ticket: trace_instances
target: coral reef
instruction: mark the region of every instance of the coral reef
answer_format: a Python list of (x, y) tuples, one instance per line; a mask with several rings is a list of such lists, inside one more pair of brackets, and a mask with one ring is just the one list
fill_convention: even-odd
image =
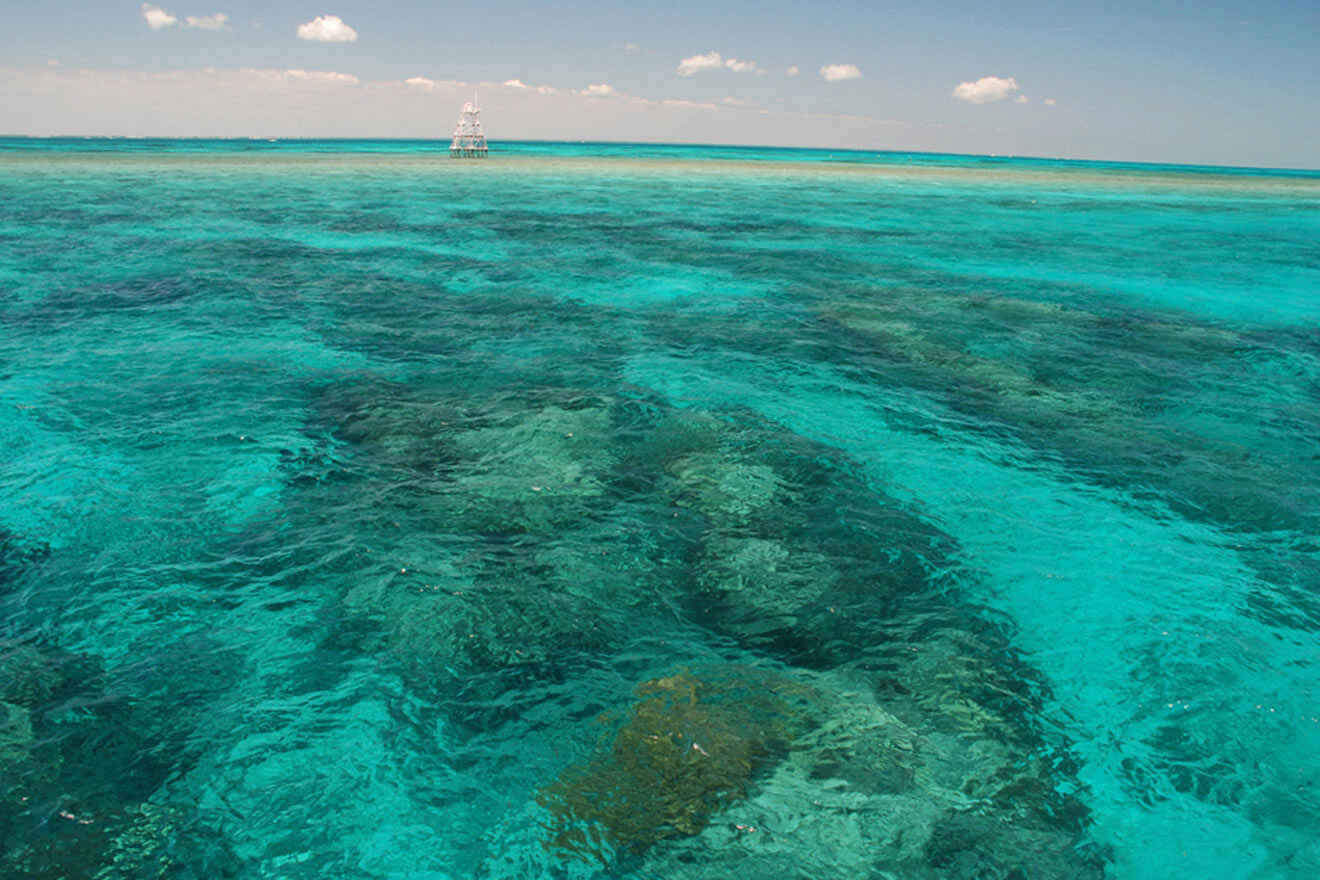
[(373, 623), (379, 632), (379, 643), (391, 653), (414, 682), (431, 684), (462, 681), (476, 674), (513, 667), (534, 668), (565, 662), (567, 653), (600, 650), (618, 641), (614, 622), (592, 600), (536, 582), (502, 565), (466, 567), (440, 553), (420, 557), (420, 552), (404, 554), (410, 563), (397, 570), (360, 577), (343, 597), (343, 608), (353, 617)]
[[(681, 879), (727, 874), (759, 880), (796, 876), (845, 879), (853, 877), (968, 878), (1028, 876), (1062, 880), (1100, 880), (1103, 862), (1097, 853), (1080, 850), (1081, 829), (1067, 819), (1027, 815), (1020, 807), (1021, 792), (1004, 789), (995, 797), (960, 784), (964, 778), (995, 775), (1031, 758), (1009, 748), (983, 748), (985, 741), (931, 734), (904, 722), (863, 693), (842, 690), (836, 676), (823, 676), (812, 681), (811, 698), (819, 704), (818, 723), (794, 740), (788, 753), (765, 774), (748, 796), (725, 804), (716, 821), (708, 822), (698, 835), (647, 851), (640, 875)], [(1031, 781), (1052, 792), (1054, 771), (1041, 762), (1018, 770), (1019, 788)], [(1076, 803), (1052, 793), (1056, 800), (1078, 811)]]
[(242, 863), (223, 836), (214, 830), (199, 827), (190, 814), (180, 808), (145, 802), (123, 813), (121, 827), (108, 843), (100, 857), (103, 865), (95, 874), (95, 880), (141, 880), (145, 878), (168, 878), (172, 880), (222, 880), (242, 876)]
[(840, 576), (825, 555), (795, 546), (792, 550), (782, 542), (764, 538), (727, 536), (716, 534), (706, 545), (708, 560), (702, 571), (702, 587), (723, 605), (720, 617), (744, 631), (788, 627), (797, 623), (800, 615), (815, 604), (834, 587)]
[[(1303, 530), (1312, 522), (1295, 458), (1264, 455), (1225, 439), (1220, 431), (1202, 432), (1199, 413), (1181, 413), (1183, 402), (1197, 382), (1217, 382), (1226, 365), (1235, 369), (1242, 352), (1258, 342), (1214, 326), (1149, 319), (1137, 324), (1123, 314), (1104, 314), (1008, 297), (973, 296), (925, 291), (891, 291), (888, 296), (832, 306), (824, 315), (858, 340), (871, 374), (940, 396), (953, 409), (971, 414), (981, 423), (1002, 426), (1027, 445), (1047, 449), (1099, 482), (1162, 487), (1165, 502), (1185, 516), (1213, 519), (1228, 526), (1292, 527)], [(1023, 345), (1032, 338), (1052, 340), (1050, 346)], [(1047, 364), (1034, 361), (1041, 350), (1050, 353)]]
[(584, 763), (571, 766), (537, 796), (552, 816), (549, 845), (566, 854), (608, 862), (613, 855), (636, 856), (666, 838), (698, 834), (721, 808), (748, 795), (755, 777), (782, 754), (805, 726), (802, 701), (806, 689), (786, 678), (757, 670), (685, 671), (639, 684), (635, 691), (637, 699), (610, 742)]
[(695, 452), (670, 461), (666, 469), (680, 487), (680, 504), (691, 504), (717, 526), (740, 525), (749, 517), (773, 506), (783, 491), (782, 481), (772, 467), (743, 460), (739, 457), (715, 452)]
[(603, 649), (617, 640), (613, 606), (631, 580), (620, 576), (620, 564), (596, 566), (596, 577), (576, 563), (588, 562), (573, 534), (597, 530), (596, 542), (618, 534), (597, 524), (609, 518), (616, 501), (607, 495), (615, 455), (610, 410), (568, 389), (547, 390), (535, 400), (502, 394), (478, 404), (448, 388), (374, 386), (323, 391), (319, 416), (322, 426), (345, 444), (340, 454), (343, 470), (336, 482), (313, 490), (349, 510), (362, 480), (389, 479), (395, 490), (382, 494), (372, 518), (364, 518), (351, 529), (359, 545), (338, 578), (341, 605), (365, 650), (388, 650), (412, 681), (430, 690), (472, 686), (476, 676), (515, 668), (553, 677), (570, 655)]
[[(811, 876), (997, 876), (1027, 866), (1047, 878), (1098, 878), (1098, 857), (1075, 850), (1084, 838), (1087, 811), (1068, 791), (1066, 745), (1041, 735), (1038, 685), (994, 626), (956, 602), (960, 552), (955, 543), (910, 507), (887, 497), (836, 452), (742, 413), (713, 416), (651, 403), (586, 404), (564, 391), (543, 393), (534, 407), (504, 399), (443, 424), (390, 426), (387, 416), (374, 429), (388, 444), (346, 431), (352, 468), (406, 473), (410, 491), (385, 499), (387, 514), (441, 531), (435, 540), (410, 527), (408, 539), (375, 527), (372, 551), (351, 567), (339, 607), (369, 636), (361, 647), (389, 652), (412, 684), (438, 696), (471, 738), (518, 724), (531, 679), (573, 687), (574, 677), (636, 644), (640, 619), (662, 647), (665, 632), (732, 640), (739, 652), (790, 665), (786, 671), (735, 665), (691, 666), (645, 682), (598, 719), (603, 731), (594, 751), (579, 742), (575, 760), (536, 791), (546, 857), (576, 869), (683, 878), (721, 871), (771, 879), (801, 871), (792, 859), (817, 852)], [(488, 876), (526, 869), (487, 859)]]
[(0, 701), (0, 766), (6, 770), (26, 758), (33, 744), (34, 737), (30, 713), (28, 709), (16, 704)]
[(99, 659), (46, 646), (31, 640), (0, 640), (0, 876), (55, 880), (76, 877), (164, 876), (163, 872), (114, 873), (112, 851), (117, 837), (133, 824), (139, 808), (187, 752), (174, 735), (178, 719), (163, 721), (155, 705), (126, 698), (114, 690)]
[(50, 554), (49, 548), (43, 545), (32, 546), (24, 543), (19, 536), (0, 526), (0, 590), (7, 588), (10, 581), (14, 579), (24, 570)]

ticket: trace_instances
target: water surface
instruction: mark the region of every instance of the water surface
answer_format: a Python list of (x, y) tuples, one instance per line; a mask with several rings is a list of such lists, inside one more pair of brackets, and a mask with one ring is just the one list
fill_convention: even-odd
[(507, 144), (484, 162), (453, 161), (425, 142), (17, 141), (0, 142), (0, 874), (18, 877), (789, 877), (1310, 878), (1320, 873), (1320, 635), (1320, 173), (929, 155), (620, 145)]

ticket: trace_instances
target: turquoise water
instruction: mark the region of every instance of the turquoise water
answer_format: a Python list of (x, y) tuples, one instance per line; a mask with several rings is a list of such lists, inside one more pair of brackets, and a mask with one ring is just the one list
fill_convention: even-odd
[(615, 145), (506, 144), (485, 162), (454, 162), (420, 142), (0, 141), (0, 877), (483, 878), (1314, 878), (1320, 860), (1320, 174), (906, 154)]

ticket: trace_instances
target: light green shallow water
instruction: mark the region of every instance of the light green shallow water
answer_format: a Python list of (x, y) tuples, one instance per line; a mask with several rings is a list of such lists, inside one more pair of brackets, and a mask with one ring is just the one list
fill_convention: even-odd
[(0, 164), (0, 875), (19, 877), (789, 877), (1308, 878), (1320, 873), (1320, 635), (1320, 174), (815, 151), (515, 144), (485, 162), (449, 162), (422, 144), (3, 141)]

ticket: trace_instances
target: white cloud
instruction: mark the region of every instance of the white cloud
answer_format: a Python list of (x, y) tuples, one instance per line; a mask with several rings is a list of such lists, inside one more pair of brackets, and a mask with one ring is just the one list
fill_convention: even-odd
[(1014, 77), (1003, 78), (995, 76), (985, 76), (973, 82), (961, 82), (953, 92), (954, 98), (971, 103), (982, 104), (1003, 100), (1013, 95), (1019, 88), (1017, 81)]
[(609, 97), (618, 96), (618, 92), (614, 88), (607, 84), (590, 84), (587, 88), (577, 91), (578, 95), (593, 97)]
[(632, 42), (627, 42), (624, 46), (624, 51), (629, 54), (636, 54), (640, 52), (640, 47), (636, 44)]
[(178, 20), (176, 16), (170, 14), (159, 7), (144, 2), (141, 7), (141, 13), (150, 29), (155, 30), (163, 29), (176, 24)]
[[(431, 91), (440, 88), (451, 89), (466, 88), (469, 84), (453, 80), (435, 80), (421, 76), (413, 76), (403, 81), (404, 85), (411, 88)], [(337, 75), (341, 76), (351, 76), (349, 75)]]
[(716, 110), (716, 106), (711, 103), (702, 103), (679, 99), (666, 99), (661, 102), (664, 106), (689, 109)]
[(786, 75), (789, 77), (795, 77), (799, 75), (800, 71), (799, 67), (797, 65), (793, 65), (787, 68)]
[(677, 67), (677, 71), (680, 76), (689, 77), (703, 70), (716, 69), (723, 66), (724, 61), (719, 52), (712, 51), (707, 53), (682, 59)]
[[(418, 75), (435, 83), (431, 89), (406, 83), (402, 76), (379, 80), (360, 74), (361, 80), (328, 65), (293, 72), (283, 68), (190, 68), (158, 71), (49, 67), (39, 58), (38, 63), (18, 68), (0, 65), (0, 106), (10, 110), (19, 134), (63, 134), (230, 137), (360, 137), (366, 132), (394, 137), (447, 138), (453, 129), (451, 113), (471, 98), (472, 83), (449, 82)], [(554, 99), (501, 87), (496, 79), (492, 87), (509, 99), (489, 121), (489, 134), (509, 138), (619, 140), (673, 140), (687, 130), (705, 142), (755, 142), (868, 147), (882, 141), (904, 149), (930, 148), (930, 143), (909, 143), (889, 136), (897, 124), (857, 117), (811, 117), (759, 108), (745, 109), (721, 104), (719, 93), (691, 100), (715, 102), (717, 110), (664, 106), (660, 100), (632, 103), (630, 96), (584, 97), (562, 87)], [(206, 113), (196, 113), (196, 95), (206, 95)]]
[(1025, 104), (1029, 102), (1029, 98), (1025, 95), (1019, 95), (1014, 99), (1016, 103), (1021, 104)]
[(187, 27), (213, 31), (221, 30), (225, 28), (229, 19), (228, 15), (224, 13), (215, 13), (208, 16), (186, 16), (185, 21)]
[(329, 71), (309, 71), (301, 69), (291, 69), (283, 72), (285, 77), (291, 80), (333, 84), (352, 85), (358, 85), (360, 81), (355, 75)]
[(755, 62), (736, 59), (732, 58), (725, 59), (725, 67), (737, 73), (742, 73), (746, 72), (757, 73), (763, 72)]
[(735, 107), (754, 107), (755, 103), (748, 99), (732, 97), (726, 97), (721, 100), (722, 104)]
[(297, 26), (297, 36), (303, 40), (323, 42), (349, 42), (356, 41), (359, 34), (336, 15), (324, 15), (317, 17), (311, 21)]
[(1056, 100), (1052, 98), (1047, 98), (1043, 100), (1043, 104), (1050, 106), (1056, 106)]
[[(542, 95), (553, 95), (558, 93), (557, 89), (553, 87), (543, 85), (535, 87), (525, 83), (519, 79), (515, 78), (504, 81), (501, 85), (507, 88), (532, 92)], [(589, 90), (585, 90), (581, 93), (585, 94), (592, 89), (602, 89), (608, 91), (603, 91), (591, 92), (594, 94), (613, 94), (611, 87), (602, 85), (603, 86), (592, 86)]]
[(850, 64), (833, 64), (820, 67), (820, 75), (826, 80), (831, 82), (862, 78), (862, 73), (856, 65)]
[(724, 68), (737, 73), (764, 73), (765, 71), (752, 61), (734, 58), (724, 58), (718, 51), (711, 51), (705, 54), (695, 55), (682, 59), (677, 68), (679, 76), (690, 77), (701, 71)]

